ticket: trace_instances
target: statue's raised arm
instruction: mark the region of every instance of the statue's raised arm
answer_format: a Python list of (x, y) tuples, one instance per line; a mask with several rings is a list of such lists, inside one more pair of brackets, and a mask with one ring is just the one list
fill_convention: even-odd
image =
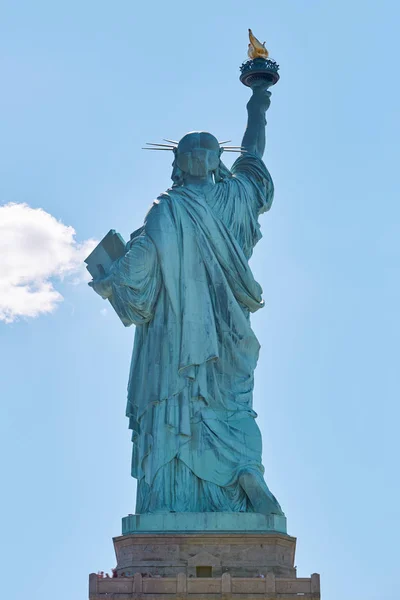
[(270, 98), (271, 94), (264, 83), (260, 81), (259, 85), (253, 88), (253, 93), (247, 105), (248, 118), (246, 130), (243, 137), (242, 144), (243, 150), (262, 158), (265, 150), (266, 140), (265, 127), (266, 129), (266, 121), (265, 114), (270, 105)]
[(250, 59), (241, 66), (241, 80), (243, 84), (251, 88), (253, 93), (247, 105), (248, 119), (246, 130), (242, 142), (242, 146), (245, 151), (262, 158), (265, 150), (265, 129), (266, 123), (265, 114), (270, 105), (270, 99), (271, 93), (267, 90), (279, 80), (279, 67), (277, 63), (269, 57), (269, 53), (265, 47), (265, 42), (261, 44), (249, 28), (249, 40), (248, 55)]

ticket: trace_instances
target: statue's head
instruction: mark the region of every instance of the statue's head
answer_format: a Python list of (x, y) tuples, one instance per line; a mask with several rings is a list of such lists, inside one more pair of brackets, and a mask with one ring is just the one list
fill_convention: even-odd
[(172, 179), (175, 185), (180, 185), (184, 184), (186, 174), (195, 177), (203, 178), (211, 174), (215, 182), (231, 177), (231, 173), (226, 167), (221, 160), (221, 155), (223, 151), (228, 149), (228, 147), (223, 146), (224, 142), (220, 143), (213, 135), (207, 132), (199, 131), (187, 133), (180, 141), (174, 149), (175, 159), (173, 165)]
[(223, 151), (234, 152), (238, 152), (242, 151), (242, 147), (230, 146), (225, 146), (226, 142), (219, 142), (211, 133), (200, 131), (194, 131), (186, 134), (179, 142), (166, 139), (164, 140), (167, 144), (146, 143), (146, 150), (172, 150), (174, 153), (173, 171), (171, 177), (175, 186), (184, 185), (186, 177), (203, 179), (210, 175), (216, 183), (231, 176), (231, 172), (226, 167), (221, 160), (221, 155)]
[(189, 174), (196, 177), (204, 177), (216, 171), (220, 162), (221, 149), (218, 140), (209, 132), (191, 132), (185, 135), (179, 142), (176, 151), (176, 166), (185, 174)]

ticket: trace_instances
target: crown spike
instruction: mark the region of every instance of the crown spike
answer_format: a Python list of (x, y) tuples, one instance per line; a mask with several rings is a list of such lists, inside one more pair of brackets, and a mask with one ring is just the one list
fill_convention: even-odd
[(160, 147), (171, 148), (175, 147), (170, 144), (155, 143), (146, 143), (146, 145)]

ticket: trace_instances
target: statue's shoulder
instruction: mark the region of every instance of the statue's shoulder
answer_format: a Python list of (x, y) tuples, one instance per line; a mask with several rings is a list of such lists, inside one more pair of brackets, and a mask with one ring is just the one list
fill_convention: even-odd
[(171, 204), (172, 200), (171, 195), (167, 192), (163, 193), (154, 200), (145, 218), (145, 230), (164, 228), (165, 229), (172, 225), (173, 220), (171, 210)]
[(158, 213), (158, 214), (168, 209), (170, 205), (171, 199), (168, 193), (166, 192), (161, 194), (160, 194), (153, 202), (148, 211), (146, 218), (150, 215), (154, 213)]

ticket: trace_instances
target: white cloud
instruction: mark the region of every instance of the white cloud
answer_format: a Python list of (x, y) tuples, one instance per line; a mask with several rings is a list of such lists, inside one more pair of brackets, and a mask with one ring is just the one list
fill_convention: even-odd
[(77, 275), (84, 272), (83, 261), (97, 243), (92, 239), (79, 244), (75, 239), (75, 231), (71, 226), (67, 226), (42, 209), (34, 209), (25, 204), (10, 203), (0, 207), (0, 320), (9, 323), (21, 317), (35, 317), (41, 314), (52, 312), (63, 298), (54, 286), (54, 279), (61, 279), (72, 274), (76, 280)]

